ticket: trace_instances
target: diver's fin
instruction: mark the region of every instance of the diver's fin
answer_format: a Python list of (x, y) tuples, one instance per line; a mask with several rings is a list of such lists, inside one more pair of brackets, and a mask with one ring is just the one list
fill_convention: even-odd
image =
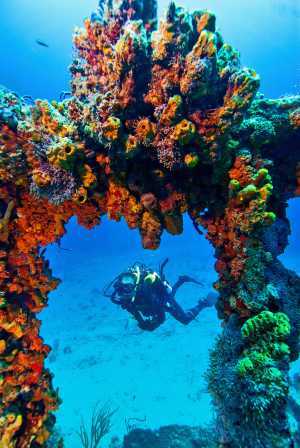
[(166, 265), (169, 261), (169, 260), (168, 256), (161, 264), (160, 262), (159, 269), (159, 274), (162, 280), (163, 280), (165, 279), (164, 270), (164, 269)]

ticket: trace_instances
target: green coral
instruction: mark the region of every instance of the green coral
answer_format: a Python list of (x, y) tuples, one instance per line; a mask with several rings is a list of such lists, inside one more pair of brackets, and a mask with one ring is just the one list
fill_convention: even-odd
[(262, 311), (261, 313), (247, 320), (242, 327), (241, 331), (243, 338), (248, 344), (247, 348), (243, 351), (243, 357), (238, 361), (236, 370), (239, 377), (255, 383), (258, 387), (264, 387), (266, 395), (269, 397), (269, 403), (271, 403), (274, 397), (274, 388), (280, 396), (284, 397), (287, 387), (287, 382), (282, 372), (277, 367), (277, 362), (289, 357), (290, 351), (288, 346), (284, 341), (290, 334), (291, 328), (288, 316), (282, 312), (275, 313), (268, 311)]
[(229, 184), (229, 189), (232, 193), (236, 192), (240, 190), (240, 182), (238, 180), (234, 179), (232, 179)]
[(261, 184), (270, 184), (272, 183), (272, 179), (267, 168), (262, 168), (261, 169), (260, 168), (255, 176), (254, 181), (256, 185), (261, 186)]
[(288, 316), (286, 314), (278, 312), (279, 313), (274, 313), (270, 311), (264, 311), (259, 314), (247, 320), (243, 326), (241, 330), (243, 337), (253, 341), (263, 340), (272, 341), (282, 340), (287, 337), (290, 333), (291, 329)]
[(257, 189), (255, 185), (251, 184), (250, 184), (245, 187), (237, 194), (237, 198), (238, 202), (243, 203), (248, 202), (255, 197), (256, 197), (257, 193)]
[[(286, 405), (286, 396), (288, 392), (288, 385), (287, 376), (283, 367), (285, 364), (288, 365), (290, 351), (289, 347), (285, 341), (290, 334), (291, 328), (288, 316), (280, 312), (274, 313), (270, 311), (262, 311), (261, 313), (247, 320), (241, 328), (241, 332), (245, 345), (243, 353), (236, 366), (236, 372), (240, 382), (242, 406), (241, 411), (247, 417), (248, 421), (253, 421), (255, 425), (260, 426), (264, 423), (266, 413), (270, 418), (278, 412)], [(272, 432), (267, 439), (272, 440)], [(274, 440), (274, 446), (279, 446)]]

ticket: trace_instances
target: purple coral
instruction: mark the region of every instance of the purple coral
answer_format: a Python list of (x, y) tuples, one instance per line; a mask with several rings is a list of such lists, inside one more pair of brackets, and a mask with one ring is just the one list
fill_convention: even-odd
[(41, 162), (39, 173), (50, 179), (48, 183), (44, 185), (38, 185), (33, 178), (30, 188), (31, 194), (38, 197), (43, 198), (47, 198), (49, 202), (53, 204), (58, 205), (71, 198), (75, 191), (76, 187), (76, 183), (75, 179), (71, 173), (61, 168), (55, 167), (45, 162)]

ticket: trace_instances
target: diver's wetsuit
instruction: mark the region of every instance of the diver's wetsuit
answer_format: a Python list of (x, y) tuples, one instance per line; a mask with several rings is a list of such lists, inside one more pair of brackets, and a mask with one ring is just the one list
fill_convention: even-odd
[[(175, 300), (175, 295), (179, 287), (187, 282), (191, 282), (201, 284), (201, 283), (187, 276), (180, 276), (173, 288), (166, 282), (161, 268), (160, 275), (144, 267), (142, 271), (140, 280), (133, 298), (132, 295), (120, 295), (115, 292), (110, 296), (113, 303), (116, 303), (133, 315), (141, 329), (149, 331), (153, 331), (163, 323), (166, 319), (166, 313), (170, 313), (174, 318), (183, 324), (186, 325), (196, 318), (200, 311), (207, 307), (214, 305), (208, 298), (202, 300), (194, 307), (185, 312)], [(149, 283), (145, 280), (149, 274), (157, 276), (153, 283)]]

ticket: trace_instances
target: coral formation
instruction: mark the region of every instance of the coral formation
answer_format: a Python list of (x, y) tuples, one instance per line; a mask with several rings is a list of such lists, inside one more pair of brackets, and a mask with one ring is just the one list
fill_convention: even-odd
[(122, 445), (117, 446), (117, 448), (135, 448), (139, 447), (150, 448), (170, 448), (174, 447), (179, 448), (191, 448), (195, 447), (202, 448), (217, 448), (218, 444), (216, 439), (215, 434), (211, 428), (192, 427), (175, 425), (168, 426), (164, 426), (154, 431), (147, 429), (135, 429), (129, 432), (125, 437)]
[[(278, 412), (281, 407), (285, 405), (285, 399), (288, 389), (288, 385), (286, 376), (279, 368), (284, 362), (288, 362), (290, 352), (289, 347), (285, 342), (291, 331), (289, 320), (286, 314), (282, 313), (273, 313), (270, 311), (264, 311), (259, 314), (247, 320), (241, 329), (243, 338), (248, 342), (243, 352), (243, 356), (239, 361), (237, 365), (237, 374), (242, 380), (242, 395), (245, 401), (243, 410), (249, 421), (253, 418), (253, 424), (257, 424), (260, 428), (266, 413), (270, 416)], [(255, 402), (248, 398), (255, 392)]]
[(156, 2), (143, 0), (100, 2), (99, 8), (74, 35), (76, 55), (70, 68), (72, 95), (59, 102), (39, 100), (29, 105), (15, 93), (0, 88), (0, 379), (0, 443), (4, 447), (35, 448), (46, 446), (55, 422), (53, 414), (60, 402), (53, 388), (51, 373), (43, 366), (50, 349), (39, 336), (39, 323), (36, 314), (47, 305), (48, 293), (58, 285), (41, 249), (62, 237), (69, 218), (76, 216), (79, 223), (89, 229), (99, 224), (102, 214), (116, 221), (124, 218), (130, 228), (139, 230), (144, 248), (158, 248), (162, 233), (180, 234), (183, 227), (182, 215), (187, 212), (196, 227), (202, 225), (215, 250), (218, 279), (214, 286), (219, 291), (218, 314), (223, 321), (223, 331), (211, 355), (208, 383), (217, 412), (218, 444), (234, 448), (263, 447), (282, 448), (291, 446), (292, 438), (287, 416), (289, 361), (299, 357), (300, 313), (300, 280), (295, 273), (285, 269), (277, 259), (286, 246), (289, 227), (286, 217), (286, 201), (300, 194), (300, 97), (290, 97), (270, 101), (258, 93), (259, 78), (254, 70), (240, 67), (238, 52), (225, 42), (215, 27), (215, 16), (207, 11), (188, 12), (171, 2), (165, 18), (156, 30)]

